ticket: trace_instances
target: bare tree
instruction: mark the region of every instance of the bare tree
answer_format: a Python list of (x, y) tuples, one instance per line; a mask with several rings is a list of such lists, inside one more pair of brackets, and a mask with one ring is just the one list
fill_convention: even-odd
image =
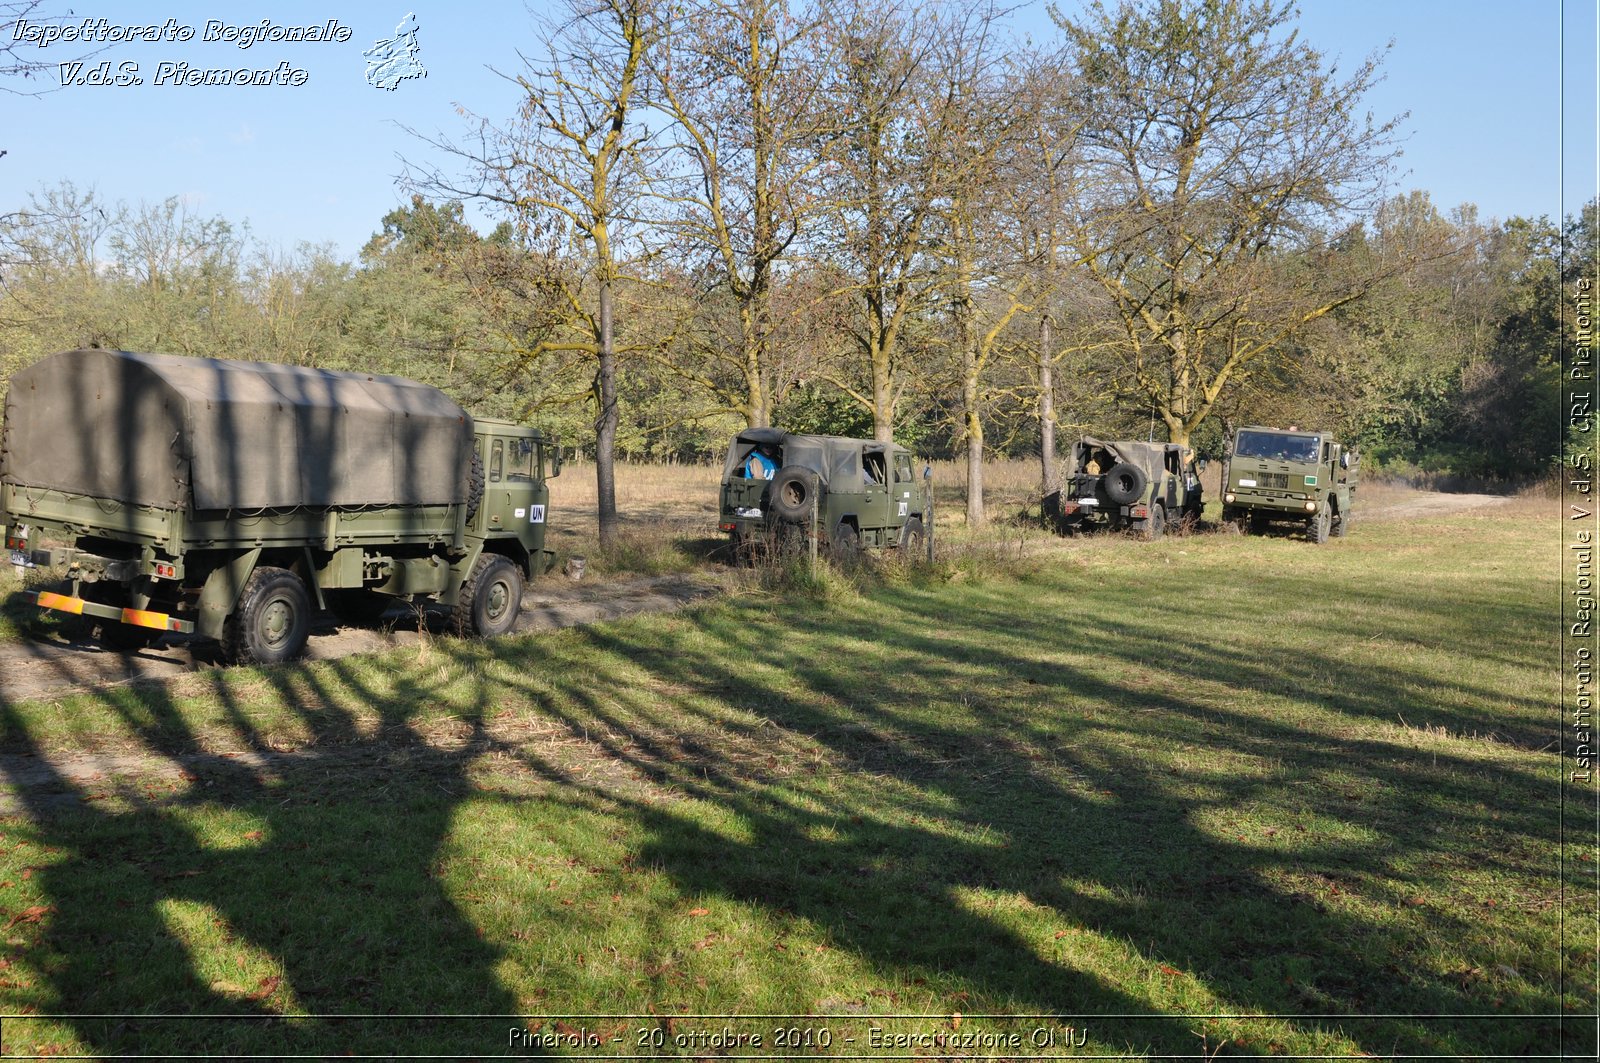
[(1030, 117), (1020, 103), (1024, 80), (1006, 58), (1014, 48), (999, 35), (994, 7), (973, 7), (941, 37), (937, 63), (939, 92), (923, 106), (939, 108), (936, 125), (946, 132), (938, 141), (944, 155), (935, 169), (942, 192), (933, 199), (930, 257), (938, 263), (938, 288), (948, 303), (959, 363), (961, 433), (966, 443), (967, 523), (971, 528), (985, 524), (983, 472), (985, 445), (984, 411), (990, 400), (987, 377), (1009, 324), (1019, 315), (1032, 312), (1039, 275), (1032, 258), (1038, 247), (1026, 228), (1033, 188)]
[(820, 80), (816, 73), (831, 62), (823, 30), (834, 15), (826, 3), (792, 4), (785, 0), (696, 0), (676, 6), (669, 43), (654, 65), (658, 107), (672, 123), (678, 160), (664, 221), (680, 238), (681, 274), (694, 282), (697, 298), (714, 310), (718, 301), (730, 302), (738, 332), (729, 338), (713, 327), (693, 350), (704, 370), (678, 367), (753, 427), (770, 423), (777, 387), (769, 352), (776, 331), (774, 289), (778, 267), (817, 220), (821, 205), (815, 189), (837, 121), (819, 106)]
[(839, 293), (855, 302), (850, 329), (857, 356), (856, 371), (833, 372), (826, 378), (872, 413), (875, 438), (892, 441), (897, 406), (906, 391), (907, 335), (938, 306), (937, 269), (926, 253), (943, 186), (950, 111), (939, 92), (934, 46), (946, 23), (945, 12), (892, 3), (859, 8), (835, 30), (841, 41), (840, 60), (828, 74), (828, 107), (840, 115), (844, 136), (828, 173), (829, 248), (845, 281)]
[(614, 543), (617, 526), (614, 461), (618, 422), (618, 347), (615, 335), (615, 301), (627, 258), (643, 255), (638, 231), (621, 232), (637, 214), (636, 199), (643, 191), (651, 133), (639, 120), (646, 83), (646, 57), (662, 38), (656, 0), (564, 0), (559, 12), (544, 18), (542, 58), (524, 58), (525, 69), (514, 79), (526, 95), (516, 117), (504, 126), (480, 119), (473, 147), (433, 142), (467, 162), (471, 183), (433, 171), (421, 182), (429, 188), (498, 205), (512, 216), (521, 246), (498, 257), (484, 276), (502, 292), (525, 291), (536, 309), (506, 339), (521, 360), (576, 353), (593, 358), (599, 536), (603, 548)]
[(1243, 368), (1284, 344), (1300, 329), (1366, 293), (1377, 276), (1322, 268), (1332, 259), (1331, 236), (1375, 202), (1395, 152), (1393, 135), (1398, 119), (1376, 125), (1361, 105), (1378, 76), (1377, 58), (1368, 58), (1346, 79), (1292, 32), (1293, 5), (1277, 0), (1126, 0), (1112, 10), (1098, 2), (1078, 20), (1060, 18), (1081, 111), (1077, 142), (1080, 164), (1063, 215), (1063, 233), (1075, 257), (1109, 296), (1126, 336), (1125, 372), (1133, 387), (1165, 424), (1172, 440), (1185, 443)]
[[(45, 83), (42, 76), (45, 72), (57, 69), (60, 63), (78, 61), (105, 49), (93, 48), (86, 52), (75, 52), (71, 57), (39, 48), (28, 50), (33, 43), (32, 32), (39, 28), (52, 27), (71, 15), (52, 15), (43, 0), (0, 0), (0, 92), (24, 96), (36, 96), (61, 86)], [(0, 159), (8, 153), (6, 147), (0, 146)]]

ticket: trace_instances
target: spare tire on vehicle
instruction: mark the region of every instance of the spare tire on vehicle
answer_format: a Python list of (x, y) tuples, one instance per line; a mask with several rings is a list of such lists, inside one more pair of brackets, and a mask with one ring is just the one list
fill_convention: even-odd
[(485, 487), (484, 465), (481, 456), (475, 448), (471, 455), (469, 463), (465, 521), (470, 524), (475, 517), (483, 498)]
[(1104, 476), (1104, 490), (1108, 500), (1117, 505), (1125, 505), (1133, 503), (1141, 499), (1148, 485), (1148, 476), (1142, 468), (1129, 462), (1119, 462), (1111, 467)]
[(821, 488), (818, 476), (813, 470), (800, 465), (788, 465), (779, 470), (771, 481), (769, 488), (769, 510), (779, 520), (791, 523), (807, 523), (811, 519), (814, 502), (818, 500)]

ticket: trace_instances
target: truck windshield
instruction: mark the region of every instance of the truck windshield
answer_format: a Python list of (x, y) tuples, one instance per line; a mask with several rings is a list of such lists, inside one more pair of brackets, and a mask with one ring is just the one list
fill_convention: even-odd
[(1265, 432), (1241, 431), (1237, 438), (1234, 451), (1236, 457), (1252, 457), (1273, 460), (1316, 463), (1320, 448), (1320, 437), (1292, 435)]

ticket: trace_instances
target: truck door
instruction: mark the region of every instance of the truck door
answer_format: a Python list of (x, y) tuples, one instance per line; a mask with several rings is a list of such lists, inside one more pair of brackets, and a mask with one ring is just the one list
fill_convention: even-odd
[[(863, 447), (862, 458), (863, 498), (861, 517), (861, 524), (864, 534), (868, 528), (884, 529), (897, 524), (892, 518), (890, 471), (886, 446)], [(868, 540), (881, 543), (887, 540), (873, 536)]]
[(894, 464), (891, 505), (891, 518), (902, 527), (909, 518), (922, 515), (922, 508), (917, 492), (910, 454), (898, 451), (894, 456)]
[(493, 437), (490, 442), (485, 495), (487, 514), (486, 533), (492, 536), (499, 531), (514, 535), (532, 550), (543, 545), (547, 492), (540, 476), (540, 455), (533, 439)]

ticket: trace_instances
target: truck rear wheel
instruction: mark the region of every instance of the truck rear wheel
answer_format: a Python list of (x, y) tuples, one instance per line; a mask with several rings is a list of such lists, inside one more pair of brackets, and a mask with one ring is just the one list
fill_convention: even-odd
[(1146, 541), (1154, 541), (1162, 538), (1166, 529), (1165, 510), (1163, 506), (1157, 504), (1150, 507), (1142, 537)]
[(1330, 534), (1333, 537), (1343, 537), (1346, 535), (1350, 518), (1348, 511), (1340, 511), (1334, 519)]
[[(83, 616), (73, 618), (75, 622), (71, 636), (91, 637), (107, 649), (122, 652), (135, 651), (146, 648), (155, 643), (164, 633), (160, 630), (125, 624), (118, 620)], [(81, 583), (80, 595), (86, 601), (123, 608), (129, 604), (129, 596), (126, 587), (119, 583), (108, 580)], [(70, 580), (61, 592), (70, 594)]]
[(522, 576), (517, 566), (501, 555), (485, 553), (479, 557), (460, 592), (452, 617), (452, 629), (460, 636), (494, 637), (509, 632), (514, 626), (519, 613), (523, 588)]
[(831, 555), (837, 560), (844, 561), (856, 559), (861, 549), (861, 539), (857, 528), (853, 525), (841, 522), (834, 530), (830, 540)]
[(244, 586), (238, 606), (225, 622), (222, 643), (225, 655), (232, 662), (242, 664), (273, 664), (295, 659), (304, 651), (309, 634), (312, 608), (307, 588), (300, 578), (288, 570), (269, 566), (256, 567)]

